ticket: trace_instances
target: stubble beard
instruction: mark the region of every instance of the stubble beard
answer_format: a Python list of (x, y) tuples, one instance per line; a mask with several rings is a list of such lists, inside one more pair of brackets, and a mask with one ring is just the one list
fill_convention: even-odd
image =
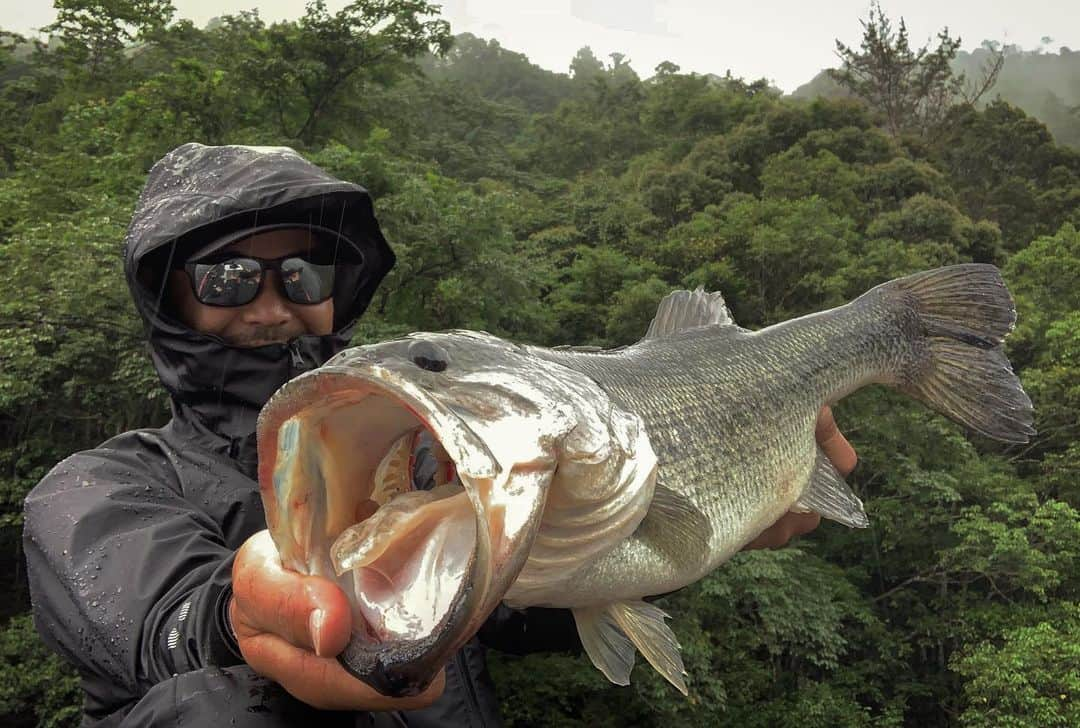
[(243, 348), (252, 348), (276, 343), (285, 344), (307, 332), (296, 327), (287, 325), (275, 325), (273, 326), (255, 326), (240, 333), (226, 338), (229, 344)]

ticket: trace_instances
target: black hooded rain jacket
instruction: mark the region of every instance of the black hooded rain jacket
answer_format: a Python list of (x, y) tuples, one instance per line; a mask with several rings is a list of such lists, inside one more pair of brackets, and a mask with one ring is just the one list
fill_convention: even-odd
[[(363, 188), (334, 178), (287, 148), (209, 147), (192, 143), (173, 150), (152, 168), (130, 225), (124, 249), (126, 278), (148, 332), (154, 366), (172, 401), (172, 419), (165, 427), (126, 432), (89, 451), (77, 453), (56, 466), (26, 498), (24, 541), (36, 625), (45, 642), (79, 670), (85, 695), (84, 726), (206, 725), (211, 726), (498, 725), (497, 705), (479, 641), (473, 639), (447, 667), (447, 691), (431, 708), (406, 714), (352, 714), (320, 712), (301, 703), (245, 666), (225, 623), (234, 553), (250, 535), (266, 527), (255, 475), (257, 464), (254, 430), (259, 409), (283, 382), (324, 362), (347, 344), (351, 329), (395, 260), (374, 217), (370, 196)], [(164, 295), (164, 272), (216, 237), (250, 227), (284, 222), (316, 224), (338, 230), (358, 247), (365, 263), (361, 277), (335, 294), (335, 332), (325, 336), (305, 335), (287, 343), (244, 349), (187, 328), (170, 315)], [(501, 608), (480, 633), (485, 643), (519, 653), (542, 649), (572, 649), (578, 644), (568, 612), (532, 609), (526, 615)]]

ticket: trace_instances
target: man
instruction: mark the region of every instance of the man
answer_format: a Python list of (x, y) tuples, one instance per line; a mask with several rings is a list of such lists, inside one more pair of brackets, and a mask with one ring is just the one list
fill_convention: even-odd
[[(183, 725), (288, 726), (317, 721), (320, 726), (389, 725), (497, 725), (497, 706), (479, 640), (469, 642), (424, 695), (406, 699), (387, 699), (347, 674), (333, 658), (349, 640), (350, 616), (345, 597), (332, 582), (285, 571), (268, 536), (256, 480), (255, 429), (258, 411), (276, 389), (290, 378), (319, 365), (345, 346), (357, 319), (394, 262), (364, 189), (336, 179), (286, 148), (211, 147), (187, 143), (154, 165), (134, 213), (124, 249), (127, 282), (148, 331), (154, 365), (172, 400), (172, 420), (162, 429), (125, 432), (93, 450), (75, 454), (54, 468), (26, 499), (24, 539), (36, 624), (46, 643), (79, 669), (85, 695), (84, 725), (115, 726)], [(576, 639), (568, 613), (558, 609), (516, 613), (501, 607), (480, 633), (481, 641), (514, 652), (574, 647)], [(777, 546), (817, 525), (817, 516), (790, 514), (751, 545)], [(854, 455), (826, 412), (818, 437), (842, 472), (854, 467)]]

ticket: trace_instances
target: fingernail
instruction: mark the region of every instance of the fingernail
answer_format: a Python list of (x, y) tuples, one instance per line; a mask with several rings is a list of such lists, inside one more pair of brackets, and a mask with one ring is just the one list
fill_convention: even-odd
[(309, 630), (316, 655), (323, 656), (322, 651), (322, 627), (325, 617), (325, 612), (320, 609), (315, 609), (310, 613), (309, 620)]

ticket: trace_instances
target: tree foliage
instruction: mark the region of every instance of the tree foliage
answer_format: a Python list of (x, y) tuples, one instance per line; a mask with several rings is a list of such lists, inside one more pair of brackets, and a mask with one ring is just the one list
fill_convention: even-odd
[(300, 21), (277, 23), (265, 29), (257, 27), (248, 40), (249, 46), (239, 65), (243, 77), (270, 100), (278, 133), (309, 145), (318, 135), (320, 122), (344, 96), (363, 93), (366, 83), (376, 82), (385, 83), (410, 67), (412, 59), (429, 50), (441, 54), (450, 46), (449, 25), (433, 15), (438, 7), (422, 0), (354, 0), (335, 13), (329, 11), (324, 0), (310, 0)]
[(1080, 704), (1076, 697), (1080, 692), (1080, 603), (1061, 604), (1061, 613), (1054, 619), (1008, 630), (997, 641), (984, 643), (958, 656), (954, 668), (967, 679), (965, 690), (969, 707), (961, 714), (959, 725), (975, 728), (1006, 726), (1018, 728), (1066, 727), (1080, 724)]
[(42, 29), (59, 39), (60, 48), (58, 52), (70, 71), (79, 75), (85, 84), (112, 74), (128, 63), (129, 50), (133, 42), (145, 42), (163, 29), (176, 12), (170, 0), (55, 0), (54, 4), (57, 14), (55, 21)]
[(906, 134), (929, 137), (938, 132), (950, 109), (960, 101), (972, 106), (992, 87), (1003, 65), (1004, 55), (992, 53), (988, 65), (981, 69), (981, 77), (971, 86), (964, 74), (954, 72), (952, 65), (961, 44), (961, 38), (951, 38), (947, 28), (938, 33), (938, 46), (931, 51), (928, 46), (912, 49), (905, 21), (901, 18), (896, 28), (878, 3), (871, 4), (868, 19), (861, 22), (864, 31), (859, 50), (854, 49), (837, 40), (836, 49), (842, 64), (840, 68), (828, 71), (831, 78), (882, 115), (885, 127), (894, 138)]

